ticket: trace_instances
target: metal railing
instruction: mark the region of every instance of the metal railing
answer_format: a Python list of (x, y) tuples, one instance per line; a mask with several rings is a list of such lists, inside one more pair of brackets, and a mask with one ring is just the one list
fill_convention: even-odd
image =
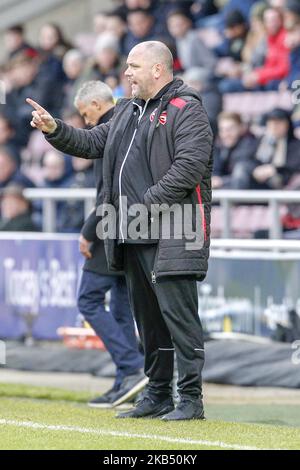
[(280, 217), (280, 205), (288, 203), (300, 203), (300, 191), (258, 190), (215, 190), (213, 193), (213, 198), (214, 202), (219, 202), (222, 209), (223, 223), (222, 238), (231, 238), (232, 234), (231, 227), (231, 223), (230, 208), (241, 203), (259, 204), (263, 203), (268, 205), (271, 215), (270, 238), (273, 239), (278, 239), (282, 238), (282, 227)]
[(56, 203), (59, 201), (83, 201), (84, 205), (85, 219), (87, 217), (95, 205), (96, 191), (95, 189), (73, 188), (65, 188), (61, 189), (51, 188), (32, 188), (24, 190), (24, 194), (31, 202), (38, 201), (42, 202), (43, 213), (42, 220), (42, 228), (44, 232), (52, 233), (56, 231)]
[[(300, 203), (300, 191), (281, 191), (227, 190), (215, 190), (213, 193), (213, 201), (219, 203), (222, 210), (223, 223), (222, 238), (227, 239), (232, 238), (231, 219), (231, 208), (236, 205), (243, 203), (258, 204), (267, 204), (271, 213), (270, 238), (275, 240), (282, 239), (282, 229), (280, 217), (280, 205), (288, 203)], [(66, 201), (83, 200), (85, 205), (85, 215), (87, 216), (94, 206), (96, 194), (95, 189), (36, 189), (25, 189), (25, 196), (32, 201), (42, 201), (43, 209), (43, 232), (55, 232), (56, 224), (56, 201)]]

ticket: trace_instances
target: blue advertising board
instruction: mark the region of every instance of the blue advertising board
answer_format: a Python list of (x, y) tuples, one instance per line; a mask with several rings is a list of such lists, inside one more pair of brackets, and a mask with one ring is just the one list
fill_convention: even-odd
[(29, 334), (38, 339), (57, 339), (56, 329), (62, 326), (74, 326), (78, 313), (76, 302), (76, 298), (82, 263), (82, 259), (78, 252), (77, 236), (62, 236), (26, 235), (22, 234), (22, 236), (10, 235), (14, 238), (0, 238), (0, 337), (15, 339)]

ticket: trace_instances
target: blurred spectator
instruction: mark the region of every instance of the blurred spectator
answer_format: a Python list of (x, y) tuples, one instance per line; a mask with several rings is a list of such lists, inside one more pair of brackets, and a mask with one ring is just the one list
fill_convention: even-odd
[(0, 231), (25, 231), (34, 232), (38, 230), (32, 219), (32, 209), (30, 201), (24, 197), (22, 186), (15, 185), (10, 185), (1, 192), (1, 208)]
[(266, 2), (259, 1), (252, 6), (250, 13), (250, 29), (247, 36), (245, 45), (242, 51), (242, 61), (246, 64), (252, 68), (259, 67), (263, 65), (265, 60), (267, 47), (267, 41), (266, 32), (264, 24), (264, 13), (267, 8)]
[(20, 186), (13, 184), (2, 190), (1, 197), (1, 205), (0, 232), (37, 232), (38, 230), (32, 219), (32, 210), (31, 203), (24, 195), (22, 186)]
[[(230, 12), (238, 10), (248, 22), (249, 17), (252, 6), (258, 1), (256, 0), (233, 0), (223, 1), (216, 0), (215, 3), (218, 8), (219, 8), (219, 12), (211, 15), (200, 20), (196, 23), (198, 27), (211, 27), (219, 29), (221, 32), (224, 28), (226, 18)], [(205, 3), (205, 0), (199, 0), (199, 3)]]
[[(80, 232), (85, 219), (84, 204), (82, 201), (78, 201), (70, 201), (63, 203), (59, 217), (59, 230), (63, 232)], [(94, 174), (93, 161), (84, 159), (72, 158), (73, 174), (65, 181), (66, 187), (75, 189), (82, 188), (95, 188), (95, 178)]]
[(249, 18), (251, 9), (253, 6), (257, 1), (258, 0), (243, 0), (242, 2), (239, 0), (228, 0), (225, 4), (222, 10), (223, 17), (225, 18), (229, 12), (235, 10), (239, 10), (246, 19), (248, 19)]
[(283, 19), (281, 13), (275, 9), (269, 8), (264, 13), (264, 23), (268, 37), (268, 43), (265, 64), (260, 68), (255, 69), (244, 81), (244, 85), (251, 88), (257, 85), (263, 86), (267, 89), (278, 89), (278, 86), (281, 80), (287, 76), (289, 72), (289, 50), (286, 46), (285, 42), (286, 36), (286, 31), (283, 26)]
[[(281, 118), (268, 118), (266, 130), (259, 143), (259, 149), (255, 157), (258, 141), (250, 135), (238, 115), (222, 113), (222, 93), (267, 90), (287, 90), (300, 78), (300, 0), (193, 0), (122, 0), (113, 2), (113, 10), (95, 13), (90, 31), (76, 34), (76, 49), (72, 49), (64, 35), (64, 30), (49, 22), (41, 28), (37, 43), (32, 46), (26, 40), (23, 25), (17, 25), (7, 30), (4, 35), (7, 58), (4, 71), (0, 77), (7, 89), (7, 104), (0, 112), (0, 189), (13, 181), (30, 186), (34, 185), (23, 172), (40, 185), (42, 178), (42, 157), (48, 149), (41, 134), (33, 132), (29, 124), (32, 109), (24, 101), (30, 95), (57, 117), (61, 117), (75, 127), (84, 127), (84, 123), (73, 107), (74, 96), (84, 80), (94, 79), (104, 81), (113, 89), (114, 99), (132, 96), (128, 81), (124, 75), (125, 57), (134, 45), (148, 39), (163, 40), (180, 59), (175, 61), (175, 72), (183, 72), (183, 79), (200, 93), (214, 131), (217, 135), (219, 114), (219, 134), (216, 141), (214, 187), (279, 189), (290, 183), (291, 174), (300, 171), (298, 163), (299, 142), (292, 134), (289, 116), (281, 114)], [(60, 157), (56, 177), (52, 179), (49, 165), (49, 176), (46, 180), (47, 187), (83, 187), (90, 184), (91, 167), (73, 168), (73, 161), (69, 156)], [(63, 231), (76, 230), (83, 215), (83, 204), (76, 202), (59, 204), (59, 224)], [(212, 50), (216, 43), (211, 38), (212, 30), (206, 32), (205, 27), (218, 27), (218, 35), (223, 34), (226, 40), (218, 50), (223, 59), (217, 60)], [(293, 117), (300, 122), (300, 105), (294, 109)], [(67, 217), (72, 218), (72, 228), (68, 227)], [(230, 109), (230, 97), (226, 97), (225, 104)], [(194, 29), (194, 24), (201, 27), (201, 31)]]
[(47, 151), (43, 159), (43, 169), (44, 183), (44, 187), (51, 188), (62, 188), (67, 186), (67, 181), (70, 175), (69, 174), (65, 160), (60, 152), (50, 149), (52, 150)]
[(63, 59), (63, 68), (67, 78), (66, 84), (64, 88), (64, 108), (72, 108), (77, 91), (81, 85), (83, 80), (82, 75), (85, 65), (85, 59), (83, 55), (79, 50), (75, 49), (70, 49), (65, 55)]
[(213, 53), (207, 47), (200, 38), (197, 31), (193, 29), (193, 24), (191, 18), (186, 14), (184, 10), (173, 10), (168, 14), (167, 23), (169, 32), (176, 44), (177, 56), (180, 62), (182, 70), (186, 70), (192, 67), (202, 67), (212, 72), (214, 70), (216, 63), (216, 59)]
[(114, 11), (106, 14), (106, 32), (110, 33), (116, 37), (118, 39), (119, 43), (119, 48), (121, 55), (125, 55), (125, 40), (127, 32), (127, 28), (126, 17), (125, 18), (120, 14), (116, 11)]
[(289, 74), (282, 84), (284, 88), (291, 88), (294, 81), (299, 80), (300, 78), (300, 0), (287, 0), (284, 12), (284, 25), (287, 31), (286, 44), (290, 51), (290, 70)]
[(100, 35), (96, 43), (95, 48), (94, 56), (87, 66), (82, 76), (84, 81), (95, 80), (105, 81), (112, 76), (118, 83), (120, 70), (120, 60), (118, 39), (112, 34), (107, 32)]
[[(218, 73), (224, 77), (219, 85), (220, 91), (224, 93), (238, 90), (241, 85), (240, 80), (242, 79), (243, 75), (255, 68), (262, 66), (264, 64), (267, 50), (267, 41), (266, 32), (263, 19), (264, 13), (268, 6), (263, 2), (257, 2), (252, 8), (250, 14), (250, 29), (249, 29), (245, 40), (241, 41), (237, 40), (237, 48), (234, 47), (234, 40), (233, 43), (233, 47), (232, 62), (227, 61), (220, 70), (220, 64), (219, 62)], [(232, 31), (236, 30), (238, 34), (239, 31), (244, 32), (245, 22), (244, 25), (233, 27)], [(226, 52), (226, 42), (221, 46), (219, 46), (219, 52)], [(236, 53), (235, 48), (238, 51), (239, 59)], [(237, 82), (237, 89), (234, 87)], [(230, 36), (230, 27), (228, 33)]]
[(32, 53), (34, 56), (36, 52), (34, 48), (26, 41), (25, 36), (24, 27), (21, 25), (16, 25), (9, 28), (5, 31), (4, 37), (4, 41), (5, 49), (7, 52), (9, 59), (20, 52), (25, 50), (28, 54)]
[(192, 87), (198, 91), (202, 99), (203, 104), (207, 112), (214, 134), (216, 134), (217, 130), (217, 118), (222, 110), (222, 96), (218, 89), (218, 88), (209, 71), (203, 68), (198, 67), (194, 67), (189, 69), (184, 73), (182, 78), (188, 85)]
[(128, 32), (124, 40), (124, 54), (128, 55), (131, 49), (139, 43), (145, 41), (158, 39), (155, 33), (155, 25), (154, 18), (150, 10), (146, 10), (139, 8), (129, 11), (127, 16), (128, 28)]
[(196, 23), (198, 27), (205, 27), (207, 24), (209, 27), (209, 17), (218, 13), (218, 7), (215, 0), (195, 0), (191, 8), (191, 12)]
[[(44, 187), (51, 188), (95, 188), (95, 183), (92, 160), (78, 159), (74, 158), (70, 159), (72, 168), (72, 172), (70, 174), (67, 156), (63, 159), (61, 153), (52, 149), (45, 154), (43, 162), (44, 182)], [(62, 201), (57, 204), (56, 222), (57, 222), (57, 231), (66, 233), (73, 232), (79, 232), (84, 221), (84, 204), (80, 201), (74, 201), (64, 202)]]
[(225, 18), (225, 27), (224, 31), (225, 39), (220, 45), (215, 48), (215, 51), (219, 57), (231, 57), (235, 61), (240, 62), (242, 57), (242, 51), (245, 45), (248, 31), (248, 25), (246, 20), (242, 14), (239, 10), (234, 10), (229, 12)]
[(293, 126), (289, 112), (279, 108), (276, 108), (266, 116), (266, 131), (264, 135), (261, 139), (255, 156), (255, 160), (251, 175), (251, 188), (256, 189), (278, 189), (287, 185), (290, 179), (295, 172), (300, 172), (300, 141), (294, 137), (294, 131)]
[(14, 183), (18, 184), (24, 187), (28, 187), (29, 188), (34, 186), (31, 180), (24, 175), (18, 167), (18, 162), (16, 161), (14, 153), (7, 147), (0, 147), (0, 169), (1, 167), (0, 176), (0, 189), (7, 187), (9, 184)]
[(51, 111), (55, 115), (59, 117), (60, 113), (63, 93), (62, 84), (56, 77), (51, 75), (43, 68), (43, 64), (40, 57), (33, 57), (25, 51), (23, 51), (13, 57), (9, 64), (9, 75), (12, 86), (12, 90), (7, 94), (5, 112), (16, 130), (15, 138), (20, 145), (26, 145), (32, 129), (29, 124), (31, 116), (31, 109), (25, 100), (29, 95), (43, 106)]
[(4, 114), (0, 114), (0, 147), (4, 146), (10, 149), (12, 154), (14, 155), (15, 159), (18, 163), (19, 165), (20, 161), (20, 149), (18, 145), (17, 144), (15, 137), (15, 131), (13, 125), (10, 121)]
[(245, 73), (243, 79), (230, 79), (221, 82), (220, 89), (222, 93), (237, 92), (247, 90), (277, 90), (281, 81), (288, 76), (290, 67), (289, 62), (289, 50), (286, 45), (286, 31), (283, 27), (283, 19), (282, 14), (278, 10), (271, 8), (267, 8), (264, 13), (264, 24), (267, 34), (267, 44), (266, 57), (264, 63), (261, 67), (255, 68), (251, 71)]
[(252, 135), (248, 133), (240, 115), (235, 113), (228, 113), (224, 112), (219, 115), (218, 122), (219, 132), (218, 139), (215, 146), (214, 163), (214, 168), (212, 182), (212, 187), (215, 189), (223, 188), (224, 189), (249, 189), (249, 174), (248, 165), (253, 165), (254, 156), (257, 148), (258, 142)]
[(47, 53), (53, 55), (59, 59), (62, 60), (65, 54), (68, 50), (72, 48), (71, 44), (65, 39), (63, 33), (61, 29), (58, 25), (52, 23), (48, 23), (43, 25), (39, 33), (39, 45), (42, 51)]
[(106, 27), (107, 25), (106, 20), (107, 20), (105, 12), (99, 11), (93, 17), (93, 29), (96, 36), (100, 35), (106, 31)]

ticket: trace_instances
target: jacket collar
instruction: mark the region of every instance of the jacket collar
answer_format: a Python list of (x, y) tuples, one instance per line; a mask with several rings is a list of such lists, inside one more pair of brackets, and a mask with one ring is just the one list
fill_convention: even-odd
[(114, 107), (112, 108), (108, 111), (98, 120), (98, 124), (96, 125), (98, 125), (108, 122), (110, 120), (114, 113)]

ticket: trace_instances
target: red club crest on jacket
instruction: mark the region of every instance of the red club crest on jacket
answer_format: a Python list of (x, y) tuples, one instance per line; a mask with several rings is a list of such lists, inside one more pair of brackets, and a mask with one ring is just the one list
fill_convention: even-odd
[(159, 120), (160, 124), (165, 125), (167, 121), (167, 112), (165, 111), (160, 115)]

